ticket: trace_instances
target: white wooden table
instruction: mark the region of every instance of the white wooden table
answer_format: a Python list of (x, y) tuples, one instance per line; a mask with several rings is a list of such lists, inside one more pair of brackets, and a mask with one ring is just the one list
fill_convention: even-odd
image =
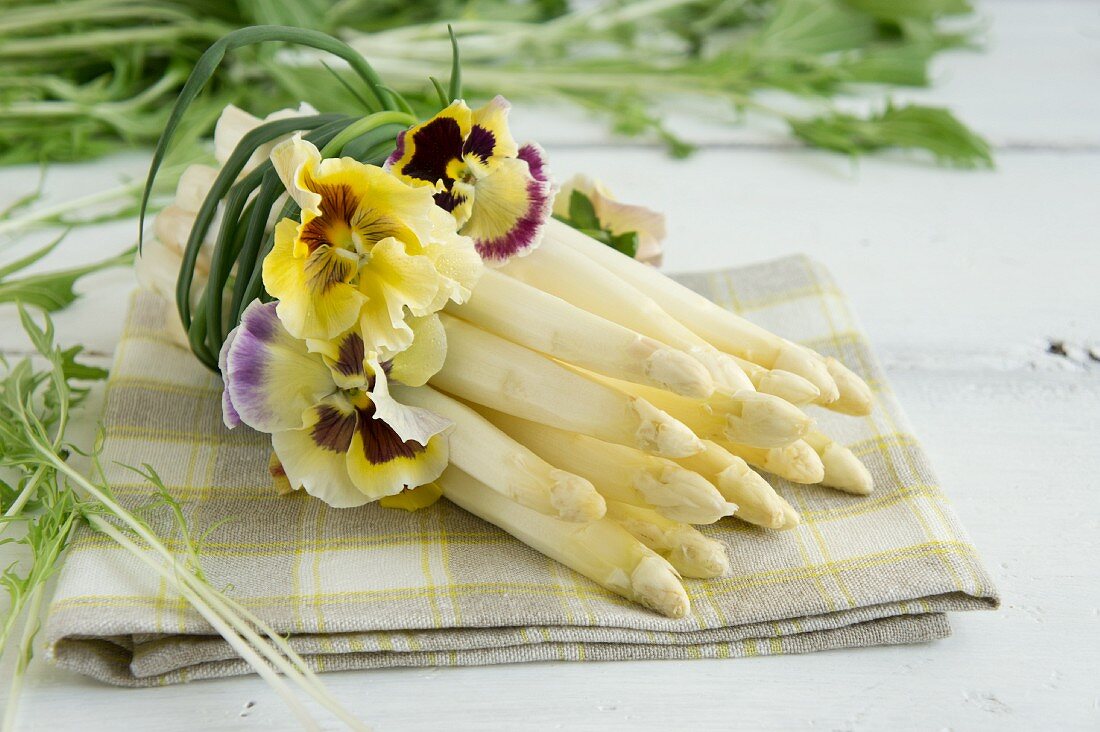
[[(954, 637), (934, 644), (728, 661), (550, 664), (479, 668), (373, 671), (330, 675), (325, 679), (337, 697), (378, 729), (713, 729), (737, 727), (752, 729), (1095, 729), (1100, 727), (1100, 228), (1100, 3), (998, 1), (980, 8), (992, 20), (990, 49), (984, 54), (956, 53), (942, 61), (936, 90), (896, 96), (945, 103), (990, 137), (997, 147), (997, 171), (955, 172), (919, 163), (874, 158), (853, 166), (842, 158), (798, 148), (766, 126), (732, 130), (688, 121), (704, 149), (686, 162), (672, 162), (654, 148), (616, 141), (610, 150), (598, 124), (517, 110), (514, 126), (521, 136), (542, 140), (560, 177), (582, 170), (599, 176), (623, 196), (666, 209), (673, 225), (666, 266), (671, 271), (711, 268), (804, 251), (827, 264), (849, 294), (954, 503), (1004, 595), (998, 612), (953, 617)], [(256, 677), (147, 690), (114, 689), (37, 663), (31, 672), (19, 719), (24, 729), (284, 729), (293, 724), (278, 699)], [(112, 352), (132, 279), (115, 271), (88, 280), (83, 300), (56, 318), (62, 342), (87, 344), (103, 360)], [(52, 168), (47, 187), (50, 200), (63, 200), (143, 172), (145, 156), (131, 154), (102, 164)], [(134, 226), (118, 224), (76, 232), (43, 266), (99, 259), (133, 241)], [(36, 170), (2, 169), (0, 204), (33, 187)], [(0, 311), (0, 349), (9, 356), (26, 349), (11, 307)], [(1052, 341), (1064, 342), (1067, 355), (1048, 353)], [(21, 252), (44, 237), (19, 241)]]

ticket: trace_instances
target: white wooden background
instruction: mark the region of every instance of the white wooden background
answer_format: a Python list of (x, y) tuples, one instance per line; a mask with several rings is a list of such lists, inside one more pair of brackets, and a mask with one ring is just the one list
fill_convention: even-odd
[[(502, 667), (354, 672), (325, 677), (334, 694), (378, 729), (767, 729), (1097, 729), (1100, 725), (1100, 94), (1100, 2), (994, 0), (979, 8), (990, 21), (990, 45), (985, 54), (954, 53), (938, 65), (935, 91), (896, 96), (944, 103), (990, 137), (997, 147), (996, 171), (953, 172), (919, 162), (869, 158), (855, 167), (842, 158), (799, 148), (765, 125), (736, 130), (688, 122), (704, 149), (686, 162), (671, 161), (654, 148), (617, 141), (610, 148), (599, 124), (517, 109), (514, 126), (519, 135), (542, 141), (559, 176), (587, 170), (627, 197), (667, 210), (673, 225), (666, 266), (670, 271), (715, 268), (804, 250), (828, 265), (852, 299), (901, 398), (1003, 595), (1002, 610), (953, 617), (954, 637), (933, 644), (727, 661), (543, 664)], [(281, 704), (258, 678), (246, 678), (148, 690), (113, 689), (36, 663), (19, 717), (23, 729), (283, 729), (293, 725)], [(62, 342), (84, 343), (105, 359), (114, 348), (131, 279), (127, 273), (113, 272), (87, 281), (83, 300), (56, 318)], [(131, 154), (102, 164), (52, 168), (47, 186), (50, 201), (64, 200), (144, 172), (145, 157)], [(97, 259), (132, 242), (132, 225), (108, 225), (74, 233), (45, 266)], [(37, 172), (30, 169), (0, 169), (0, 204), (32, 188)], [(0, 308), (0, 348), (7, 355), (26, 350), (13, 312)], [(8, 259), (41, 239), (25, 238), (0, 254)], [(1047, 352), (1051, 341), (1065, 342), (1066, 357)]]

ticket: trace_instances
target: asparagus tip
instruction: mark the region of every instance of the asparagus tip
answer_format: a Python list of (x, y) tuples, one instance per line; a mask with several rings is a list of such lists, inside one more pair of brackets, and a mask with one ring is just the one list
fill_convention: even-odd
[(715, 484), (726, 499), (736, 500), (738, 508), (733, 515), (745, 522), (769, 528), (778, 528), (783, 525), (784, 515), (779, 496), (764, 478), (746, 467), (733, 465), (723, 470), (715, 476)]
[(828, 445), (820, 456), (824, 467), (823, 484), (846, 492), (858, 495), (867, 495), (873, 492), (873, 478), (869, 471), (857, 457), (848, 449), (840, 445), (833, 443)]
[(797, 527), (801, 522), (801, 518), (798, 512), (783, 498), (779, 496), (782, 506), (783, 515), (781, 524), (774, 527), (779, 530), (788, 530)]
[(872, 391), (865, 381), (838, 360), (832, 357), (828, 357), (825, 362), (828, 371), (838, 386), (839, 398), (828, 407), (834, 411), (855, 416), (865, 416), (871, 413), (874, 399)]
[(765, 470), (778, 474), (790, 481), (805, 484), (812, 484), (819, 483), (824, 479), (825, 473), (824, 465), (818, 453), (807, 443), (803, 440), (798, 440), (780, 449), (771, 450), (764, 465)]
[(736, 361), (731, 357), (711, 347), (695, 347), (690, 350), (690, 354), (706, 368), (713, 378), (715, 386), (731, 393), (742, 390), (756, 390), (750, 378)]
[(730, 441), (764, 447), (783, 447), (803, 437), (812, 425), (812, 420), (797, 407), (780, 398), (771, 395), (752, 392), (739, 392), (736, 396), (741, 402), (741, 416), (727, 415), (726, 436)]
[(775, 369), (767, 371), (761, 378), (757, 386), (758, 391), (776, 396), (794, 405), (801, 406), (815, 402), (821, 395), (821, 390), (811, 382), (803, 377), (788, 371)]
[(678, 350), (662, 347), (652, 353), (645, 362), (644, 372), (654, 385), (673, 393), (695, 398), (706, 398), (714, 392), (714, 383), (709, 371), (696, 359)]
[(631, 574), (631, 588), (638, 602), (668, 617), (676, 619), (685, 617), (690, 608), (690, 601), (675, 571), (667, 561), (655, 555), (643, 557)]
[(571, 522), (589, 522), (602, 518), (607, 510), (604, 498), (596, 491), (591, 482), (581, 477), (560, 469), (551, 469), (550, 474), (553, 484), (550, 489), (550, 503), (557, 511), (560, 519)]
[(832, 404), (841, 396), (836, 382), (830, 373), (823, 358), (810, 350), (793, 343), (786, 343), (780, 350), (778, 356), (772, 364), (772, 368), (792, 372), (808, 380), (819, 389), (820, 394), (815, 403), (823, 405)]
[(639, 449), (664, 457), (687, 457), (702, 452), (705, 448), (700, 439), (687, 427), (667, 414), (640, 398), (631, 398), (631, 404), (639, 422), (635, 436)]
[(736, 514), (737, 506), (726, 499), (710, 481), (695, 472), (671, 464), (662, 470), (640, 472), (633, 483), (648, 503), (666, 517), (691, 524), (704, 524), (713, 523), (724, 517)]
[(729, 559), (724, 545), (693, 530), (684, 534), (676, 551), (678, 555), (673, 563), (686, 576), (703, 579), (718, 577), (727, 574), (730, 569)]

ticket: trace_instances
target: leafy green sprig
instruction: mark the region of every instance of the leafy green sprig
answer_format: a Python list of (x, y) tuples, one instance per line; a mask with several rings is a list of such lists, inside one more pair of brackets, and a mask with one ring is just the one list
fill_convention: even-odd
[[(46, 585), (56, 571), (77, 527), (82, 524), (120, 545), (182, 596), (280, 695), (304, 727), (317, 729), (311, 714), (293, 690), (291, 684), (355, 730), (364, 726), (331, 697), (306, 663), (283, 638), (258, 617), (209, 583), (203, 574), (200, 559), (202, 536), (194, 537), (188, 528), (181, 509), (150, 465), (134, 469), (151, 483), (159, 504), (168, 510), (185, 548), (181, 559), (168, 548), (142, 513), (129, 510), (116, 500), (99, 459), (100, 440), (86, 453), (67, 441), (66, 430), (71, 410), (82, 399), (86, 387), (73, 386), (73, 380), (102, 379), (106, 373), (75, 361), (76, 350), (56, 347), (52, 323), (47, 315), (42, 326), (20, 305), (21, 322), (45, 367), (36, 368), (30, 357), (4, 369), (0, 383), (0, 468), (17, 476), (3, 484), (0, 523), (0, 542), (17, 541), (29, 547), (28, 558), (4, 568), (0, 581), (9, 596), (9, 609), (0, 628), (0, 656), (8, 651), (15, 630), (22, 621), (23, 630), (16, 648), (15, 670), (4, 718), (4, 729), (13, 729), (20, 689), (33, 652)], [(67, 459), (74, 451), (86, 455), (92, 465), (88, 475), (74, 468)], [(24, 528), (23, 536), (14, 540), (7, 532), (16, 525)]]
[[(188, 70), (208, 44), (232, 30), (253, 24), (288, 25), (341, 35), (384, 66), (388, 82), (382, 92), (398, 91), (418, 114), (436, 104), (436, 90), (424, 81), (450, 53), (446, 22), (452, 22), (466, 53), (465, 82), (472, 95), (568, 101), (603, 117), (621, 134), (655, 136), (680, 156), (692, 148), (667, 125), (660, 102), (683, 97), (716, 99), (732, 107), (731, 124), (746, 110), (782, 119), (803, 142), (850, 154), (875, 152), (890, 144), (889, 121), (874, 113), (857, 117), (860, 129), (836, 126), (831, 101), (852, 93), (877, 93), (883, 87), (928, 86), (930, 61), (943, 50), (973, 45), (973, 32), (945, 26), (944, 20), (968, 19), (973, 12), (968, 0), (643, 0), (629, 4), (608, 0), (572, 5), (562, 0), (430, 0), (419, 2), (344, 0), (336, 3), (185, 0), (74, 0), (61, 7), (49, 0), (15, 0), (0, 22), (0, 60), (10, 71), (0, 82), (0, 163), (82, 159), (127, 146), (153, 144), (168, 117), (166, 102), (182, 88)], [(331, 73), (319, 63), (266, 46), (236, 52), (210, 79), (211, 95), (194, 101), (207, 120), (229, 100), (260, 115), (305, 100), (322, 110), (357, 108), (361, 92), (346, 83), (356, 71)], [(819, 113), (794, 113), (761, 104), (760, 92), (781, 91), (823, 108)], [(952, 147), (949, 155), (930, 150), (944, 161), (963, 166), (986, 166), (987, 158), (965, 144)], [(861, 144), (868, 132), (885, 144)], [(916, 148), (929, 150), (921, 137)]]

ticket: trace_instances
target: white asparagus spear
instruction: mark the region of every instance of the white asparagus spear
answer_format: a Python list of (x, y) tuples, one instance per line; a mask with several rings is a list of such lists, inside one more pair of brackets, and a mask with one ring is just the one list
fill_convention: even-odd
[(704, 440), (705, 451), (696, 455), (675, 460), (681, 465), (705, 477), (713, 483), (727, 500), (737, 504), (738, 508), (734, 515), (743, 521), (768, 528), (777, 529), (793, 528), (801, 521), (796, 511), (772, 487), (765, 479), (752, 470), (746, 462), (713, 442)]
[(802, 439), (783, 447), (767, 449), (727, 442), (719, 441), (719, 445), (753, 466), (796, 483), (807, 484), (820, 483), (824, 477), (824, 466), (816, 451)]
[(874, 484), (873, 479), (869, 471), (850, 449), (836, 442), (821, 432), (811, 431), (803, 438), (817, 453), (823, 463), (824, 475), (821, 484), (846, 492), (858, 495), (867, 495), (873, 492)]
[(498, 270), (582, 309), (691, 354), (708, 368), (717, 387), (730, 391), (753, 388), (750, 380), (733, 360), (665, 312), (651, 299), (627, 283), (616, 277), (590, 258), (564, 247), (552, 247), (546, 250), (541, 246), (522, 257), (514, 257)]
[(727, 502), (715, 486), (703, 477), (669, 460), (647, 454), (629, 447), (608, 443), (589, 436), (536, 423), (482, 407), (480, 412), (495, 426), (551, 464), (579, 475), (590, 481), (605, 498), (652, 509), (674, 520), (697, 524), (709, 524), (734, 513), (736, 505)]
[(690, 602), (675, 570), (670, 563), (645, 546), (618, 524), (606, 518), (582, 524), (561, 521), (521, 506), (496, 492), (451, 465), (437, 481), (445, 496), (460, 507), (495, 525), (541, 553), (567, 566), (613, 592), (673, 618), (683, 618), (690, 609)]
[(725, 546), (719, 542), (707, 537), (690, 525), (669, 519), (652, 510), (614, 501), (609, 501), (607, 515), (645, 545), (666, 559), (683, 577), (700, 578), (714, 578), (728, 573), (730, 566)]
[(690, 355), (577, 307), (557, 297), (489, 268), (484, 272), (471, 298), (460, 306), (449, 302), (446, 311), (485, 330), (531, 349), (597, 373), (694, 397), (707, 397), (714, 391), (713, 380), (705, 367)]
[(691, 455), (703, 449), (700, 441), (688, 428), (646, 402), (584, 376), (540, 354), (491, 334), (452, 316), (441, 314), (448, 338), (448, 352), (443, 368), (430, 380), (434, 386), (458, 398), (530, 420), (597, 437), (606, 441), (631, 446), (653, 454), (670, 457)]
[(782, 338), (719, 306), (662, 274), (658, 270), (619, 253), (562, 222), (552, 220), (547, 222), (544, 236), (538, 251), (553, 254), (557, 248), (568, 248), (597, 262), (647, 295), (670, 315), (719, 349), (769, 368), (791, 371), (811, 381), (821, 392), (821, 403), (830, 403), (840, 397), (838, 387), (820, 355)]
[(804, 406), (815, 402), (821, 395), (820, 389), (806, 379), (791, 372), (775, 369), (768, 369), (752, 362), (738, 357), (732, 357), (749, 377), (757, 391), (779, 397), (796, 406)]
[(765, 448), (785, 446), (801, 438), (814, 423), (806, 414), (786, 401), (771, 395), (742, 390), (732, 394), (717, 392), (705, 400), (692, 399), (644, 386), (618, 381), (606, 380), (609, 384), (647, 401), (689, 427), (702, 439), (725, 440)]
[(427, 386), (411, 388), (395, 384), (390, 388), (400, 403), (427, 409), (452, 421), (456, 425), (449, 438), (449, 453), (451, 463), (496, 491), (529, 508), (567, 521), (584, 522), (601, 518), (605, 512), (605, 501), (588, 480), (551, 465), (530, 450), (507, 435), (471, 408)]
[(825, 406), (834, 411), (855, 416), (864, 416), (871, 413), (874, 400), (873, 392), (867, 383), (838, 360), (832, 357), (826, 357), (826, 364), (827, 369), (838, 385), (840, 396), (836, 401)]

